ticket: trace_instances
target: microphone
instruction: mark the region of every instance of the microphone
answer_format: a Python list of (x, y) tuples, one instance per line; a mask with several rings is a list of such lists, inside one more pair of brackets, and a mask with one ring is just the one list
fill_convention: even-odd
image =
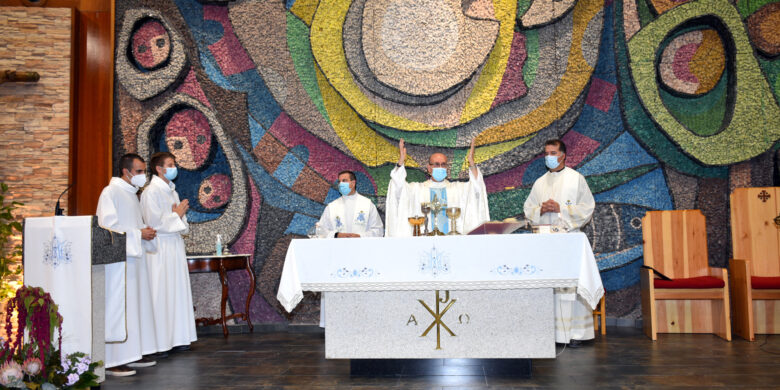
[(60, 203), (61, 197), (75, 184), (71, 183), (60, 195), (56, 203), (55, 210), (55, 216), (62, 216), (64, 212), (65, 211), (61, 208)]

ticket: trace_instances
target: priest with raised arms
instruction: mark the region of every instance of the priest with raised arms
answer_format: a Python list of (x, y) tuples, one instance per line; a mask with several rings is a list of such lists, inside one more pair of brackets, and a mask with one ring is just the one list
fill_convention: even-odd
[[(490, 220), (487, 197), (487, 192), (483, 177), (474, 160), (474, 140), (472, 139), (467, 159), (470, 166), (468, 172), (469, 178), (468, 182), (450, 182), (448, 179), (450, 167), (447, 156), (441, 153), (434, 153), (429, 158), (427, 169), (430, 179), (421, 183), (407, 183), (406, 178), (407, 174), (405, 169), (406, 151), (403, 138), (399, 144), (400, 155), (396, 167), (392, 170), (386, 200), (386, 237), (403, 237), (412, 235), (412, 229), (408, 221), (409, 217), (422, 216), (421, 203), (434, 201), (434, 196), (440, 203), (446, 203), (447, 207), (459, 207), (462, 211), (456, 222), (458, 231), (464, 234)], [(437, 229), (446, 234), (450, 231), (449, 220), (444, 209), (437, 216)], [(429, 215), (428, 228), (433, 231), (433, 216)]]
[[(565, 166), (566, 154), (566, 146), (559, 138), (546, 141), (544, 150), (545, 162), (548, 172), (536, 180), (524, 205), (525, 216), (534, 225), (555, 225), (563, 228), (569, 232), (580, 232), (581, 227), (590, 221), (595, 207), (594, 198), (584, 177), (573, 169)], [(592, 310), (586, 302), (571, 289), (555, 289), (555, 334), (556, 342), (577, 346), (584, 340), (594, 339), (593, 317)]]
[(126, 262), (105, 265), (106, 313), (105, 317), (106, 335), (106, 356), (105, 361), (106, 375), (125, 376), (136, 374), (135, 368), (153, 366), (156, 362), (142, 356), (154, 354), (159, 351), (156, 344), (155, 325), (147, 270), (146, 251), (156, 251), (155, 239), (156, 231), (144, 224), (137, 192), (146, 184), (146, 165), (143, 159), (136, 154), (125, 154), (119, 161), (120, 177), (113, 177), (108, 186), (104, 188), (99, 198), (96, 213), (100, 227), (126, 234)]
[(157, 231), (157, 252), (148, 254), (148, 269), (155, 320), (157, 345), (160, 351), (179, 350), (189, 349), (189, 344), (197, 340), (196, 328), (185, 245), (182, 235), (190, 232), (186, 216), (189, 205), (187, 198), (181, 202), (173, 181), (177, 176), (177, 169), (174, 155), (168, 152), (159, 152), (152, 155), (150, 163), (153, 174), (149, 184), (141, 195), (141, 204), (143, 216), (147, 224)]

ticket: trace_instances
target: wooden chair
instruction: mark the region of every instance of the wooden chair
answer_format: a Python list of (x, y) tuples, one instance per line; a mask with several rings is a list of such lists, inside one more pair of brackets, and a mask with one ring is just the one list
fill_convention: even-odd
[(780, 187), (764, 187), (762, 188), (738, 188), (730, 195), (733, 257), (730, 262), (730, 284), (733, 302), (734, 332), (741, 337), (750, 341), (755, 341), (755, 334), (780, 334)]
[(606, 321), (605, 298), (605, 294), (600, 300), (597, 306), (593, 311), (594, 321), (594, 331), (599, 331), (599, 324), (600, 326), (600, 331), (602, 335), (606, 335)]
[[(726, 269), (710, 267), (708, 263), (708, 255), (705, 216), (698, 210), (648, 211), (642, 221), (644, 248), (644, 264), (647, 268), (641, 268), (642, 307), (644, 332), (654, 341), (659, 333), (713, 333), (726, 340), (731, 340), (728, 275)], [(671, 279), (667, 280), (656, 278), (653, 269), (659, 273)]]

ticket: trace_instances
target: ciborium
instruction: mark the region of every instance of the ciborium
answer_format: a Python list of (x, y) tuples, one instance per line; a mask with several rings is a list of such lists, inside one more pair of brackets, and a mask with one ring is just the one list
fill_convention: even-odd
[(421, 225), (425, 223), (426, 217), (420, 216), (414, 216), (408, 218), (409, 223), (412, 225), (413, 229), (413, 236), (417, 237), (422, 235), (421, 230)]
[(433, 230), (426, 235), (433, 236), (439, 236), (446, 234), (442, 232), (438, 229), (437, 219), (439, 212), (447, 208), (447, 204), (441, 202), (435, 194), (431, 203), (430, 201), (430, 210), (433, 216), (432, 221)]
[(448, 235), (461, 235), (457, 230), (456, 222), (457, 218), (459, 218), (461, 214), (461, 207), (448, 207), (446, 210), (446, 214), (450, 219), (450, 223), (451, 229)]

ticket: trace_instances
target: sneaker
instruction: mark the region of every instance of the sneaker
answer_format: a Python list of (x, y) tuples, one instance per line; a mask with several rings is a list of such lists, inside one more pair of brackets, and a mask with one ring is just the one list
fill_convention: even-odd
[(190, 345), (183, 345), (179, 346), (173, 347), (172, 351), (177, 352), (188, 351), (191, 349)]
[(162, 351), (164, 352), (159, 352), (149, 355), (148, 356), (152, 359), (156, 360), (163, 359), (169, 357), (169, 355), (167, 351)]
[(158, 363), (157, 362), (148, 358), (144, 357), (141, 358), (141, 359), (131, 363), (127, 364), (128, 367), (135, 368), (142, 368), (154, 366)]
[(106, 369), (105, 372), (106, 375), (111, 376), (123, 377), (135, 375), (137, 372), (126, 365), (121, 365), (123, 366), (118, 366)]

